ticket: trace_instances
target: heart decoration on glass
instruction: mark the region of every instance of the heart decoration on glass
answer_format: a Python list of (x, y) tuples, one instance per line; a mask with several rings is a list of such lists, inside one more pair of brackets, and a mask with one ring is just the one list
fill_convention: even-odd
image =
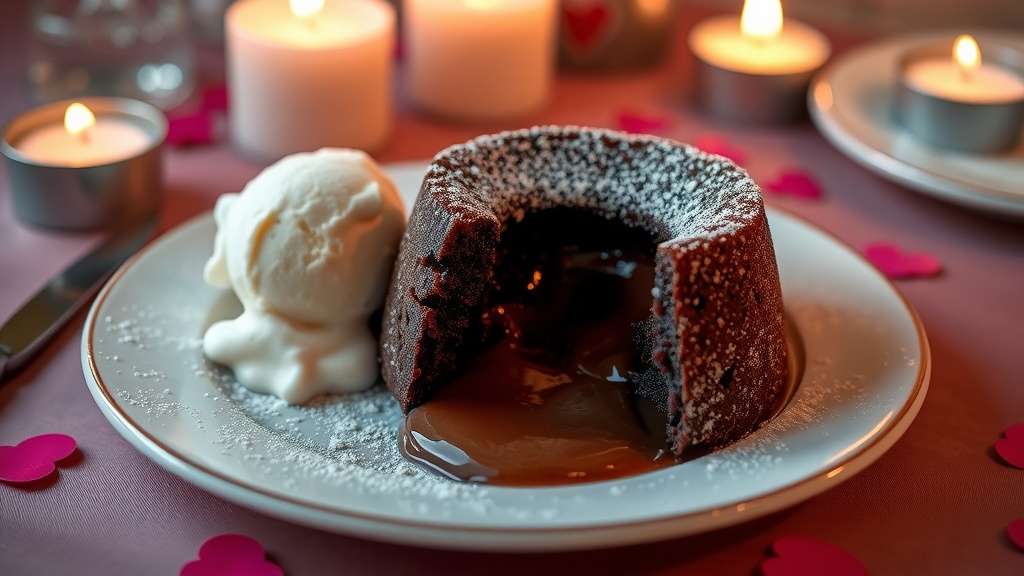
[(1006, 429), (1003, 433), (1003, 438), (998, 439), (994, 445), (995, 450), (1002, 460), (1012, 466), (1020, 469), (1024, 469), (1024, 423), (1018, 423)]
[(76, 441), (70, 436), (62, 434), (44, 434), (29, 438), (14, 446), (0, 446), (0, 481), (15, 484), (25, 484), (46, 478), (55, 472), (57, 463), (66, 459), (75, 453), (77, 449)]
[(941, 262), (933, 255), (923, 252), (913, 253), (905, 251), (897, 245), (881, 242), (876, 242), (867, 246), (864, 251), (866, 258), (877, 268), (888, 277), (892, 279), (906, 279), (934, 277), (940, 274), (943, 269)]
[(804, 200), (820, 200), (823, 196), (822, 186), (812, 175), (800, 170), (785, 170), (774, 179), (764, 183), (765, 191), (777, 196), (788, 197)]
[(774, 557), (763, 560), (760, 565), (761, 573), (765, 576), (867, 576), (867, 570), (858, 559), (840, 547), (830, 543), (810, 538), (790, 536), (777, 539), (771, 547)]
[(571, 48), (576, 51), (584, 54), (592, 52), (609, 38), (614, 16), (611, 8), (605, 0), (572, 0), (564, 3), (562, 10), (564, 25), (567, 39)]
[(222, 534), (209, 539), (200, 547), (197, 560), (192, 561), (185, 565), (180, 572), (180, 576), (283, 576), (284, 572), (279, 566), (267, 560), (265, 551), (260, 543), (254, 539), (240, 534)]

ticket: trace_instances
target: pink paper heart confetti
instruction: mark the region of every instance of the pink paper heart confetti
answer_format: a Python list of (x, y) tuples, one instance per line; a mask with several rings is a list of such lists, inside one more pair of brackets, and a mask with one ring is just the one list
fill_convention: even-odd
[(833, 544), (805, 537), (791, 537), (778, 538), (773, 544), (771, 549), (775, 556), (761, 561), (760, 570), (764, 576), (866, 576), (867, 572), (863, 564), (855, 557), (840, 547)]
[(197, 560), (191, 561), (182, 568), (179, 576), (283, 576), (284, 572), (280, 567), (266, 559), (265, 551), (259, 542), (247, 536), (239, 534), (222, 534), (209, 539), (200, 547)]
[(1024, 518), (1018, 518), (1009, 523), (1006, 529), (1007, 535), (1010, 540), (1020, 551), (1024, 552)]
[(214, 119), (211, 114), (204, 112), (199, 113), (169, 117), (168, 122), (169, 127), (167, 137), (168, 144), (180, 147), (211, 144), (214, 140), (215, 128)]
[(73, 437), (62, 434), (44, 434), (29, 438), (14, 446), (0, 446), (0, 481), (16, 484), (22, 484), (44, 479), (55, 472), (57, 463), (74, 454), (78, 447)]
[(629, 112), (622, 112), (617, 115), (616, 123), (619, 129), (632, 134), (663, 134), (672, 124), (671, 118), (665, 115), (646, 115)]
[(906, 252), (896, 245), (883, 242), (877, 242), (869, 245), (865, 248), (864, 253), (867, 259), (889, 278), (894, 279), (905, 279), (933, 277), (941, 273), (943, 268), (941, 262), (934, 256), (924, 252), (914, 253)]
[(704, 134), (696, 139), (693, 144), (705, 152), (725, 157), (738, 165), (742, 165), (746, 159), (746, 155), (744, 151), (733, 144), (726, 136), (718, 134)]
[(206, 87), (203, 91), (201, 97), (201, 111), (206, 112), (223, 112), (227, 111), (229, 102), (227, 87), (223, 84), (217, 84)]
[(799, 170), (784, 170), (775, 179), (765, 183), (764, 187), (766, 191), (779, 196), (786, 196), (806, 200), (820, 200), (823, 196), (822, 188), (816, 179), (806, 172)]
[(994, 445), (995, 450), (1000, 457), (1008, 464), (1019, 469), (1024, 469), (1024, 423), (1018, 423), (1006, 429), (1003, 433), (1003, 438), (997, 440)]

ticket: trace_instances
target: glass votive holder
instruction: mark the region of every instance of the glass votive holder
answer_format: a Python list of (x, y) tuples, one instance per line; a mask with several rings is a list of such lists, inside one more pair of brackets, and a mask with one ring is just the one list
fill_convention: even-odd
[(562, 65), (574, 69), (597, 70), (633, 69), (655, 65), (663, 59), (676, 27), (681, 0), (562, 0), (559, 7), (560, 13), (559, 57)]
[(44, 102), (88, 95), (116, 96), (144, 100), (164, 109), (172, 108), (186, 100), (194, 88), (194, 58), (188, 36), (189, 22), (186, 0), (33, 0), (32, 5), (32, 21), (33, 39), (28, 74), (32, 95), (36, 101)]

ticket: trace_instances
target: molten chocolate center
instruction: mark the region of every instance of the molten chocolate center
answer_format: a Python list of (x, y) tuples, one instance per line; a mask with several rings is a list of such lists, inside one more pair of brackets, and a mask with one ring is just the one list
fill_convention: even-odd
[(520, 222), (510, 224), (503, 235), (489, 307), (481, 316), (481, 330), (463, 356), (468, 360), (460, 373), (442, 385), (429, 402), (411, 411), (401, 433), (402, 451), (408, 458), (455, 479), (505, 485), (547, 485), (594, 481), (643, 473), (675, 463), (665, 449), (664, 382), (650, 362), (652, 288), (654, 284), (654, 240), (643, 231), (580, 211), (552, 210), (529, 215)]

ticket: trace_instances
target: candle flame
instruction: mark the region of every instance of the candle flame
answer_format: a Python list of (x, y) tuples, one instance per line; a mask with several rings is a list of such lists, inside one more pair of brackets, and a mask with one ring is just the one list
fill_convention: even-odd
[(64, 125), (67, 132), (73, 136), (83, 138), (87, 135), (87, 130), (95, 124), (95, 117), (92, 111), (82, 103), (76, 102), (69, 105), (66, 110), (64, 117)]
[(308, 19), (314, 16), (321, 11), (324, 5), (324, 0), (289, 0), (292, 13), (297, 17), (301, 19)]
[(747, 37), (760, 40), (765, 40), (777, 37), (783, 28), (783, 14), (780, 0), (745, 0), (740, 19), (740, 25), (742, 34)]
[(491, 9), (497, 6), (499, 2), (496, 0), (464, 0), (466, 6), (472, 9), (481, 10), (486, 10)]
[(969, 74), (981, 66), (981, 53), (978, 45), (974, 38), (970, 35), (959, 35), (955, 41), (953, 49), (953, 57), (956, 62), (964, 74)]

